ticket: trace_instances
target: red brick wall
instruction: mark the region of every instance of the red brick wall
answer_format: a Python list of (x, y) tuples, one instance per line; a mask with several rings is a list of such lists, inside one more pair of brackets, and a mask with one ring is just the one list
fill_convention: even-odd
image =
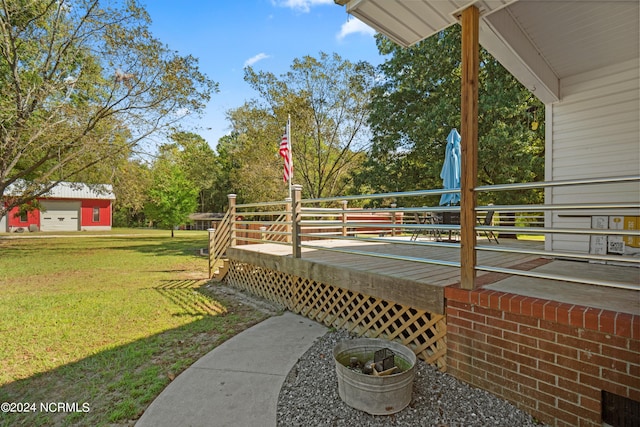
[(632, 315), (481, 289), (470, 291), (450, 287), (445, 290), (447, 323), (447, 364), (449, 373), (473, 385), (490, 391), (510, 401), (544, 423), (557, 426), (601, 426), (601, 394), (603, 390), (640, 402), (640, 315)]

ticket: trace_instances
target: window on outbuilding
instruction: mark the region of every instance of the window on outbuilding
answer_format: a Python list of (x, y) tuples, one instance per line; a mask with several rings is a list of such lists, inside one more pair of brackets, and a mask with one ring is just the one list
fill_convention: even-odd
[(99, 222), (100, 220), (100, 208), (98, 207), (93, 207), (93, 216), (92, 221), (95, 222)]

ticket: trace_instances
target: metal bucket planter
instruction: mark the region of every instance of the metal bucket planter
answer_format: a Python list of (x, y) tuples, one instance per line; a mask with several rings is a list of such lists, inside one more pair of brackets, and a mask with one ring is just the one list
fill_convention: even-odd
[[(415, 375), (416, 356), (410, 349), (401, 344), (380, 339), (355, 339), (341, 342), (335, 346), (333, 351), (338, 381), (338, 391), (341, 398), (346, 404), (356, 409), (361, 410), (373, 415), (387, 415), (399, 412), (409, 404), (412, 396), (413, 382)], [(362, 364), (373, 359), (374, 352), (387, 348), (394, 352), (395, 365), (399, 367), (399, 372), (383, 376), (368, 375), (354, 370), (349, 367), (353, 358), (357, 358)]]

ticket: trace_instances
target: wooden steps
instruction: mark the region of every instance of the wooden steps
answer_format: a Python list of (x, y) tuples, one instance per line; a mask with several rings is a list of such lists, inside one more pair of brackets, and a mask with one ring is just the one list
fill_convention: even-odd
[(229, 259), (224, 258), (218, 261), (214, 267), (212, 276), (210, 280), (221, 282), (227, 274), (229, 270), (230, 264)]

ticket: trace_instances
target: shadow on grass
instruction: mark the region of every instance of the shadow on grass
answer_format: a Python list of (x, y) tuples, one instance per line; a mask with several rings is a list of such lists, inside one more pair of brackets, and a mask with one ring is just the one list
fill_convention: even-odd
[(150, 242), (139, 245), (124, 245), (120, 247), (112, 247), (112, 249), (116, 249), (133, 250), (142, 253), (149, 253), (157, 255), (195, 255), (199, 253), (200, 248), (207, 247), (208, 243), (206, 239), (182, 238), (158, 238), (158, 242)]
[[(151, 254), (157, 256), (178, 256), (182, 255), (191, 256), (199, 256), (199, 252), (201, 248), (206, 248), (208, 244), (207, 240), (203, 238), (197, 238), (193, 236), (187, 237), (169, 237), (155, 236), (151, 237), (145, 236), (141, 238), (137, 237), (114, 237), (98, 238), (103, 240), (103, 244), (106, 249), (134, 251), (144, 254)], [(141, 242), (138, 244), (133, 242)]]
[(44, 239), (22, 239), (0, 240), (0, 247), (5, 247), (13, 253), (21, 256), (42, 257), (49, 251), (56, 254), (67, 254), (71, 255), (81, 250), (89, 249), (93, 251), (106, 250), (119, 250), (134, 251), (145, 254), (152, 254), (158, 256), (177, 256), (181, 255), (198, 256), (201, 248), (206, 248), (208, 244), (207, 238), (199, 235), (178, 236), (174, 237), (155, 235), (134, 235), (126, 237), (106, 235), (82, 238), (74, 238), (74, 236), (66, 236)]
[(202, 281), (186, 280), (168, 280), (153, 289), (183, 308), (184, 314), (198, 319), (183, 326), (140, 339), (127, 344), (108, 349), (83, 359), (31, 377), (0, 386), (0, 402), (13, 402), (17, 412), (3, 413), (0, 417), (0, 426), (28, 425), (33, 426), (68, 425), (95, 426), (105, 425), (114, 426), (133, 425), (153, 399), (182, 371), (222, 342), (268, 316), (242, 305), (218, 301), (203, 294), (195, 287)]
[(210, 298), (202, 293), (199, 288), (203, 284), (203, 280), (195, 279), (184, 279), (182, 280), (163, 280), (160, 285), (153, 288), (158, 293), (182, 309), (180, 313), (174, 315), (185, 316), (199, 316), (206, 314), (213, 316), (227, 313), (227, 308), (215, 300)]

